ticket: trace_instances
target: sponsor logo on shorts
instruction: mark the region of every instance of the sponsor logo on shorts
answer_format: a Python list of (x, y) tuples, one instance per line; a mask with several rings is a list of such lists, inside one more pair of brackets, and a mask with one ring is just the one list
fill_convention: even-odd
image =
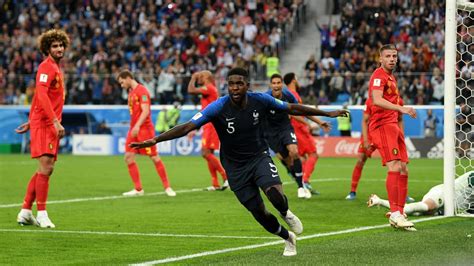
[(398, 149), (394, 148), (392, 151), (392, 152), (394, 155), (398, 155), (399, 152)]
[(49, 143), (49, 149), (52, 150), (53, 148), (53, 144), (51, 143)]

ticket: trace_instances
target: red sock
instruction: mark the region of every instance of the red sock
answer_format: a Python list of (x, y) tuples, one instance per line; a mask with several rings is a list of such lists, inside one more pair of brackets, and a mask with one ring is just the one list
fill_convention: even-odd
[(309, 183), (310, 178), (313, 172), (318, 158), (310, 156), (306, 161), (304, 164), (304, 169), (303, 180), (305, 183)]
[(357, 163), (354, 168), (353, 171), (352, 175), (351, 192), (356, 192), (357, 188), (361, 175), (363, 167), (364, 166), (361, 166)]
[(398, 181), (400, 177), (400, 173), (398, 172), (393, 172), (389, 171), (387, 175), (386, 184), (387, 193), (390, 206), (390, 210), (392, 213), (398, 211), (399, 211), (398, 202)]
[(38, 173), (37, 172), (36, 178), (36, 182), (35, 186), (36, 194), (37, 209), (38, 211), (42, 211), (46, 210), (46, 205), (49, 187), (49, 176)]
[(215, 169), (221, 174), (222, 178), (224, 181), (227, 180), (227, 176), (225, 171), (221, 163), (214, 154), (210, 153), (205, 158), (208, 162), (212, 164), (214, 168)]
[(31, 210), (32, 206), (33, 203), (36, 197), (36, 181), (37, 173), (35, 173), (31, 178), (28, 184), (26, 193), (22, 207), (23, 209), (27, 209)]
[(398, 204), (400, 213), (404, 214), (404, 208), (406, 200), (408, 188), (408, 175), (406, 174), (401, 174), (398, 183)]
[(160, 160), (156, 162), (155, 163), (155, 167), (157, 172), (160, 177), (164, 188), (166, 189), (169, 187), (170, 187), (166, 171), (165, 167), (162, 161)]
[(139, 171), (136, 163), (134, 161), (133, 163), (126, 165), (128, 166), (128, 170), (134, 184), (135, 188), (135, 190), (140, 191), (142, 190), (142, 186), (141, 184)]
[(217, 172), (212, 163), (207, 160), (207, 163), (209, 171), (211, 176), (212, 186), (217, 187), (221, 186), (220, 185), (217, 176)]

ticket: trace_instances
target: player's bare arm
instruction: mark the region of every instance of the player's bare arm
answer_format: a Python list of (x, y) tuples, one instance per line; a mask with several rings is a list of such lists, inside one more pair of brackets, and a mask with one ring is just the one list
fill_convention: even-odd
[(143, 103), (139, 105), (142, 111), (135, 125), (131, 130), (131, 134), (133, 138), (134, 137), (138, 136), (139, 130), (141, 126), (144, 122), (148, 116), (150, 111), (149, 104), (147, 103)]
[(377, 106), (381, 107), (385, 109), (397, 111), (404, 114), (408, 114), (411, 118), (416, 118), (417, 115), (415, 110), (411, 107), (400, 106), (392, 103), (388, 101), (383, 98), (383, 91), (379, 90), (373, 90), (372, 94), (373, 104)]
[(199, 78), (200, 72), (197, 72), (193, 74), (189, 83), (188, 84), (188, 93), (193, 94), (200, 94), (200, 90), (195, 85), (196, 82)]
[(325, 121), (322, 120), (314, 116), (308, 116), (307, 118), (321, 126), (321, 127), (325, 132), (329, 132), (331, 129), (331, 124), (329, 122)]
[(30, 123), (29, 122), (25, 122), (27, 123), (24, 123), (19, 126), (15, 129), (15, 132), (19, 134), (23, 134), (29, 131), (30, 127)]
[(330, 117), (347, 116), (349, 111), (345, 110), (339, 110), (327, 112), (322, 110), (307, 106), (299, 104), (293, 104), (289, 103), (288, 106), (289, 109), (288, 113), (292, 115), (307, 116), (323, 116)]
[(190, 132), (191, 131), (197, 129), (197, 127), (194, 123), (190, 122), (189, 122), (178, 125), (154, 138), (146, 140), (142, 142), (132, 142), (130, 145), (131, 148), (144, 148), (152, 146), (160, 142), (178, 138), (184, 136)]
[(365, 150), (369, 149), (370, 148), (370, 144), (368, 140), (368, 124), (370, 116), (366, 113), (363, 114), (362, 122), (362, 126), (361, 124), (362, 129), (363, 145)]

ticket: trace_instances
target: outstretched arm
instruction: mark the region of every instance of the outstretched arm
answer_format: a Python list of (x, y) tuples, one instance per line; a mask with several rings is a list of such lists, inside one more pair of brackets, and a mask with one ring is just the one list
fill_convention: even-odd
[(130, 145), (131, 148), (144, 148), (152, 146), (160, 142), (178, 138), (183, 136), (190, 132), (191, 131), (197, 128), (197, 127), (194, 123), (190, 122), (186, 122), (186, 123), (181, 124), (151, 139), (146, 140), (142, 142), (132, 142)]
[(347, 116), (348, 111), (346, 110), (339, 110), (327, 112), (319, 109), (299, 104), (293, 104), (289, 103), (288, 106), (289, 111), (287, 112), (291, 115), (315, 116), (337, 117), (340, 116)]

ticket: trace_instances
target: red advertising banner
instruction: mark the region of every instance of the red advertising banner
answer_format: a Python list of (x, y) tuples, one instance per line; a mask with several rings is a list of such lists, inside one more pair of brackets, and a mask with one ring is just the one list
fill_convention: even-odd
[[(315, 137), (316, 142), (317, 150), (319, 156), (324, 157), (357, 157), (359, 147), (360, 143), (360, 138), (342, 137)], [(379, 151), (375, 151), (372, 155), (372, 157), (380, 157)]]

